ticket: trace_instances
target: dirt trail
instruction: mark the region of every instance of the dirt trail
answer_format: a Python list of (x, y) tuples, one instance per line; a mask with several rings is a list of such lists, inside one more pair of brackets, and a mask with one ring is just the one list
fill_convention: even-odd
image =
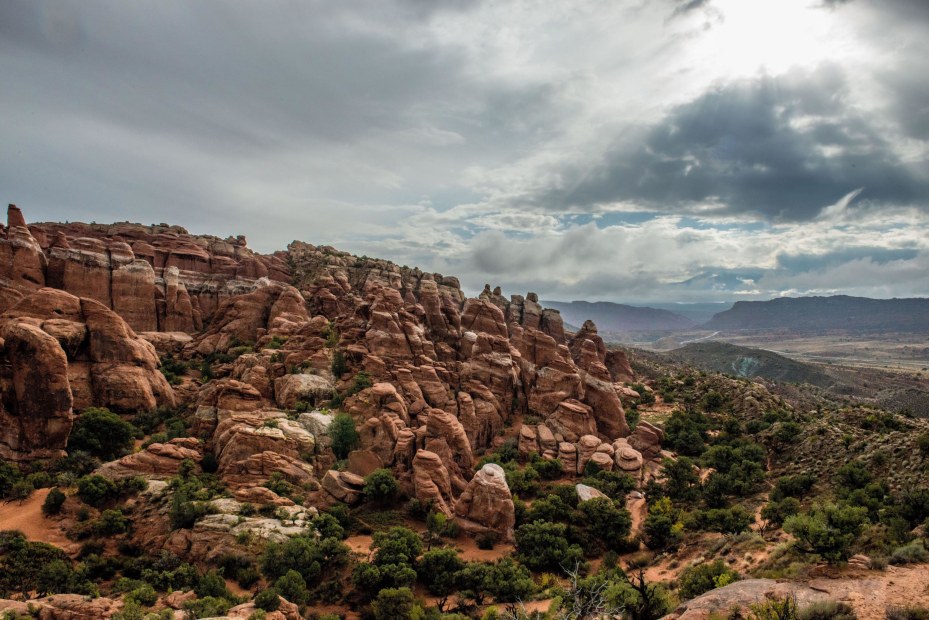
[(23, 533), (29, 540), (50, 543), (70, 553), (76, 552), (80, 546), (69, 540), (61, 530), (57, 521), (47, 519), (42, 512), (41, 508), (50, 489), (37, 489), (29, 498), (21, 503), (17, 501), (0, 503), (0, 530), (17, 530)]
[(631, 536), (635, 536), (640, 534), (642, 529), (642, 525), (647, 515), (647, 503), (645, 497), (636, 499), (628, 499), (626, 505), (627, 510), (631, 513)]

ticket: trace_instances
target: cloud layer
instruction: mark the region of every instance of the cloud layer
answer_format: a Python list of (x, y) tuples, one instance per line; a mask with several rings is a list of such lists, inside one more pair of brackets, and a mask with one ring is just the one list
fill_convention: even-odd
[(248, 234), (251, 245), (270, 252), (297, 238), (458, 275), (472, 292), (488, 281), (513, 292), (535, 290), (546, 298), (634, 301), (757, 299), (784, 294), (843, 293), (880, 296), (929, 295), (929, 85), (923, 65), (929, 49), (929, 11), (920, 0), (761, 0), (518, 2), (371, 0), (360, 2), (160, 3), (155, 8), (110, 0), (59, 2), (13, 0), (0, 4), (0, 136), (0, 185), (31, 219), (172, 222), (206, 234)]

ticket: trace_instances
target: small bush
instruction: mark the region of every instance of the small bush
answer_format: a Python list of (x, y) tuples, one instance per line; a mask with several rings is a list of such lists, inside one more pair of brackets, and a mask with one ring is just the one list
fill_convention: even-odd
[(347, 458), (348, 454), (358, 446), (360, 442), (360, 437), (357, 432), (353, 418), (350, 415), (341, 413), (335, 416), (329, 428), (329, 433), (332, 449), (336, 457), (341, 460)]
[(482, 550), (492, 550), (498, 541), (498, 536), (494, 533), (490, 532), (486, 532), (476, 535), (475, 540), (478, 548)]
[(739, 575), (728, 567), (724, 561), (718, 560), (711, 563), (705, 563), (685, 569), (681, 574), (680, 579), (679, 593), (682, 600), (689, 600), (713, 589), (727, 585), (739, 579)]
[(78, 490), (77, 495), (86, 504), (96, 507), (100, 506), (110, 499), (116, 496), (117, 492), (117, 487), (115, 483), (110, 480), (99, 475), (92, 475), (81, 478), (78, 482)]
[(799, 611), (796, 599), (792, 596), (788, 596), (783, 598), (774, 598), (751, 605), (749, 616), (749, 620), (799, 620)]
[(66, 499), (65, 494), (57, 487), (55, 487), (50, 490), (43, 503), (42, 510), (43, 514), (48, 515), (56, 515), (60, 513), (62, 506)]
[(800, 610), (798, 614), (798, 620), (856, 620), (857, 617), (853, 609), (845, 603), (837, 601), (829, 600), (816, 602)]
[(919, 606), (891, 606), (886, 609), (886, 620), (929, 620), (929, 609)]
[(254, 598), (254, 604), (258, 609), (270, 612), (275, 611), (280, 607), (280, 599), (278, 593), (273, 589), (265, 589)]
[(399, 492), (399, 485), (392, 471), (381, 467), (365, 477), (365, 481), (363, 491), (364, 495), (367, 500), (382, 503), (388, 503), (394, 500)]
[(921, 540), (916, 540), (906, 545), (896, 548), (892, 553), (889, 562), (894, 565), (914, 563), (920, 563), (929, 562), (929, 553)]

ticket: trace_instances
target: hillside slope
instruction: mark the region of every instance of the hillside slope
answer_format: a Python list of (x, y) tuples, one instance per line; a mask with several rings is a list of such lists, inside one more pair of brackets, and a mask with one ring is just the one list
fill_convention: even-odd
[(796, 361), (770, 351), (739, 346), (721, 342), (700, 342), (690, 344), (667, 353), (668, 357), (708, 371), (717, 372), (750, 378), (757, 377), (775, 381), (795, 383), (807, 383), (821, 387), (828, 387), (834, 383), (833, 379), (814, 365)]

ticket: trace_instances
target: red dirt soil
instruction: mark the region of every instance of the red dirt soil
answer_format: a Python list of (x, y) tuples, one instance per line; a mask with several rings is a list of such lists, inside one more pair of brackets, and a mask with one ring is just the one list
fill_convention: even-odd
[(69, 540), (61, 530), (57, 521), (46, 518), (41, 509), (50, 489), (45, 488), (36, 490), (28, 499), (22, 502), (14, 501), (0, 503), (0, 530), (19, 530), (28, 540), (48, 543), (58, 547), (71, 554), (78, 550), (79, 545)]

